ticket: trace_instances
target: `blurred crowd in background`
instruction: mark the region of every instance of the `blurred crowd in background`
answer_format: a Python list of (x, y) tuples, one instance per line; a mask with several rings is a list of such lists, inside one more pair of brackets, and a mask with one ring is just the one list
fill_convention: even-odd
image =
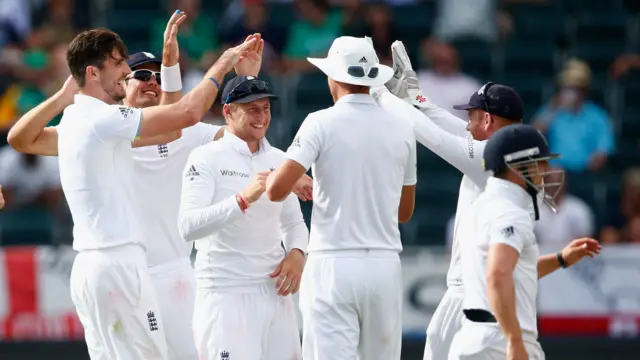
[[(400, 0), (375, 1), (357, 0), (239, 0), (229, 1), (181, 0), (0, 0), (0, 181), (8, 205), (0, 214), (0, 245), (71, 243), (70, 219), (60, 187), (57, 159), (19, 154), (6, 145), (6, 132), (20, 116), (56, 92), (69, 74), (65, 56), (68, 43), (81, 30), (102, 25), (120, 33), (132, 53), (145, 50), (161, 56), (162, 37), (169, 14), (179, 8), (188, 14), (187, 22), (181, 26), (179, 37), (184, 92), (195, 86), (223, 50), (242, 41), (248, 35), (259, 31), (266, 41), (262, 75), (281, 97), (274, 109), (269, 141), (285, 150), (306, 114), (331, 105), (325, 78), (305, 59), (310, 56), (324, 57), (334, 38), (342, 35), (371, 36), (382, 62), (391, 65), (390, 46), (395, 39), (405, 42), (427, 99), (465, 120), (467, 113), (453, 110), (451, 105), (464, 102), (487, 81), (504, 83), (519, 89), (527, 106), (526, 120), (545, 132), (553, 150), (564, 156), (554, 164), (567, 170), (566, 186), (559, 200), (559, 213), (544, 212), (537, 226), (539, 242), (563, 245), (580, 236), (594, 236), (604, 243), (640, 243), (640, 91), (640, 1), (592, 0)], [(405, 245), (443, 245), (449, 243), (460, 174), (422, 147), (418, 159), (420, 173), (416, 217), (402, 229)], [(213, 106), (205, 122), (224, 123), (219, 106)]]

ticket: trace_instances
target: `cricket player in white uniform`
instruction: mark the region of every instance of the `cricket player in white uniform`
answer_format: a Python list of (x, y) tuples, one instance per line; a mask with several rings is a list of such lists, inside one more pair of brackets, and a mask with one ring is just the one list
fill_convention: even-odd
[[(147, 247), (147, 261), (164, 323), (169, 360), (197, 359), (197, 352), (192, 332), (193, 305), (195, 301), (195, 277), (189, 258), (193, 243), (183, 241), (178, 232), (177, 221), (183, 168), (191, 151), (199, 146), (212, 141), (217, 134), (222, 134), (222, 127), (200, 122), (177, 133), (166, 134), (161, 144), (141, 147), (134, 143), (133, 162), (135, 194), (142, 209), (139, 219), (144, 230)], [(123, 101), (124, 105), (139, 108), (173, 103), (181, 98), (181, 82), (178, 61), (179, 54), (177, 40), (178, 27), (187, 15), (177, 11), (168, 22), (162, 60), (149, 53), (142, 52), (131, 55), (127, 62), (132, 71), (126, 82), (126, 96)], [(24, 116), (12, 131), (13, 142), (32, 144), (20, 150), (31, 153), (46, 150), (43, 155), (57, 155), (57, 141), (39, 145), (40, 133), (53, 117), (73, 103), (73, 98), (78, 89), (76, 82), (70, 79), (60, 91), (44, 104), (33, 109)], [(258, 40), (255, 49), (258, 57), (244, 59), (234, 67), (237, 73), (256, 76), (260, 69), (263, 40)], [(307, 198), (300, 194), (301, 200)]]
[[(79, 253), (75, 260), (71, 278), (72, 298), (85, 331), (85, 335), (91, 359), (167, 359), (167, 349), (164, 334), (164, 326), (153, 287), (147, 270), (146, 247), (144, 232), (140, 225), (140, 209), (134, 193), (132, 154), (132, 141), (137, 138), (149, 138), (146, 143), (138, 140), (137, 146), (167, 139), (158, 135), (175, 133), (198, 122), (214, 101), (221, 80), (257, 42), (259, 38), (251, 38), (240, 46), (227, 51), (212, 67), (198, 86), (177, 103), (165, 106), (155, 106), (139, 109), (115, 105), (125, 97), (125, 84), (131, 72), (126, 61), (126, 49), (118, 35), (105, 29), (96, 29), (80, 33), (70, 45), (67, 57), (73, 77), (80, 87), (80, 94), (75, 96), (73, 105), (66, 108), (60, 125), (56, 128), (35, 129), (31, 118), (15, 126), (8, 140), (17, 150), (48, 155), (59, 155), (62, 185), (74, 220), (74, 247)], [(51, 110), (52, 98), (38, 107)]]
[(270, 121), (270, 98), (274, 97), (269, 91), (267, 83), (252, 76), (238, 76), (227, 83), (222, 94), (223, 112), (228, 125), (222, 138), (214, 143), (201, 146), (192, 152), (185, 167), (179, 218), (180, 234), (188, 241), (195, 241), (197, 252), (195, 265), (198, 285), (193, 325), (200, 360), (228, 359), (265, 360), (301, 359), (300, 340), (292, 294), (297, 292), (304, 264), (309, 234), (296, 196), (291, 193), (284, 202), (272, 202), (264, 196), (266, 175), (284, 161), (284, 151), (271, 147), (265, 137)]
[(548, 161), (559, 156), (551, 153), (543, 135), (531, 125), (513, 125), (500, 129), (489, 138), (483, 156), (486, 171), (493, 171), (493, 177), (489, 178), (485, 189), (472, 206), (470, 211), (461, 222), (460, 236), (464, 238), (465, 245), (462, 249), (462, 263), (465, 292), (463, 304), (464, 321), (462, 327), (454, 337), (449, 355), (450, 360), (468, 359), (487, 360), (544, 360), (544, 354), (537, 340), (536, 302), (538, 279), (561, 267), (570, 266), (586, 255), (593, 256), (598, 253), (600, 248), (596, 240), (586, 238), (574, 241), (577, 246), (571, 251), (540, 257), (534, 230), (535, 222), (538, 216), (538, 196), (551, 207), (555, 207), (554, 199), (562, 183), (547, 181), (559, 170), (551, 170)]
[(411, 124), (380, 108), (369, 94), (371, 86), (382, 85), (392, 77), (393, 69), (380, 64), (372, 45), (363, 38), (341, 37), (333, 42), (326, 59), (308, 59), (328, 76), (329, 89), (335, 102), (334, 107), (308, 114), (287, 152), (285, 162), (267, 178), (267, 196), (274, 201), (286, 199), (295, 182), (311, 167), (314, 177), (313, 196), (314, 200), (307, 262), (300, 292), (300, 306), (303, 319), (303, 356), (305, 360), (400, 359), (402, 328), (401, 322), (402, 284), (399, 253), (402, 249), (398, 224), (408, 222), (413, 213), (416, 178), (415, 138)]
[[(392, 46), (394, 76), (385, 86), (372, 89), (372, 93), (381, 107), (406, 118), (413, 123), (417, 141), (448, 162), (464, 174), (461, 182), (456, 214), (451, 262), (447, 278), (448, 289), (432, 317), (428, 327), (425, 347), (424, 360), (447, 360), (451, 342), (455, 333), (459, 330), (463, 318), (462, 305), (464, 291), (462, 279), (461, 254), (462, 245), (459, 234), (460, 221), (470, 209), (471, 205), (483, 190), (490, 173), (485, 172), (482, 165), (482, 154), (488, 137), (502, 127), (521, 123), (524, 113), (522, 100), (515, 90), (504, 85), (488, 83), (471, 96), (468, 104), (458, 106), (454, 108), (469, 110), (469, 121), (465, 122), (429, 101), (422, 96), (416, 76), (404, 47), (400, 41), (395, 41)], [(571, 251), (580, 244), (573, 242), (562, 251)]]

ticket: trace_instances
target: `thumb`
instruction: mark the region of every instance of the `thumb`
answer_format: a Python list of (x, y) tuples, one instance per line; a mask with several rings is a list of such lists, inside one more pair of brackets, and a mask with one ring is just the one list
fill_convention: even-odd
[(282, 269), (282, 262), (281, 262), (274, 271), (269, 275), (273, 278), (279, 276), (280, 273)]

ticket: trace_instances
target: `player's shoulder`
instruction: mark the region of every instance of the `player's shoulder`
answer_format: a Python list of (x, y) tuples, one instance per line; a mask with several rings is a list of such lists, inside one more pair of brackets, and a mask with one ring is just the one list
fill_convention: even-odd
[(484, 222), (491, 222), (504, 219), (511, 220), (521, 220), (526, 222), (530, 222), (530, 215), (529, 211), (516, 204), (510, 199), (508, 197), (496, 196), (496, 194), (491, 194), (487, 192), (483, 192), (473, 204), (473, 208), (476, 215)]
[(191, 160), (196, 160), (207, 163), (211, 162), (215, 162), (215, 158), (219, 158), (221, 155), (226, 149), (220, 142), (211, 142), (196, 147), (191, 151), (190, 156)]

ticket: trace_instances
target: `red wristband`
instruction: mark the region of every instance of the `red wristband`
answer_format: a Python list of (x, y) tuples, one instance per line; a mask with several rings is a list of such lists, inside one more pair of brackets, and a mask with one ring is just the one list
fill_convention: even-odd
[(236, 196), (236, 198), (239, 204), (242, 211), (244, 212), (248, 209), (248, 205), (246, 201), (243, 196), (239, 193), (237, 193)]

